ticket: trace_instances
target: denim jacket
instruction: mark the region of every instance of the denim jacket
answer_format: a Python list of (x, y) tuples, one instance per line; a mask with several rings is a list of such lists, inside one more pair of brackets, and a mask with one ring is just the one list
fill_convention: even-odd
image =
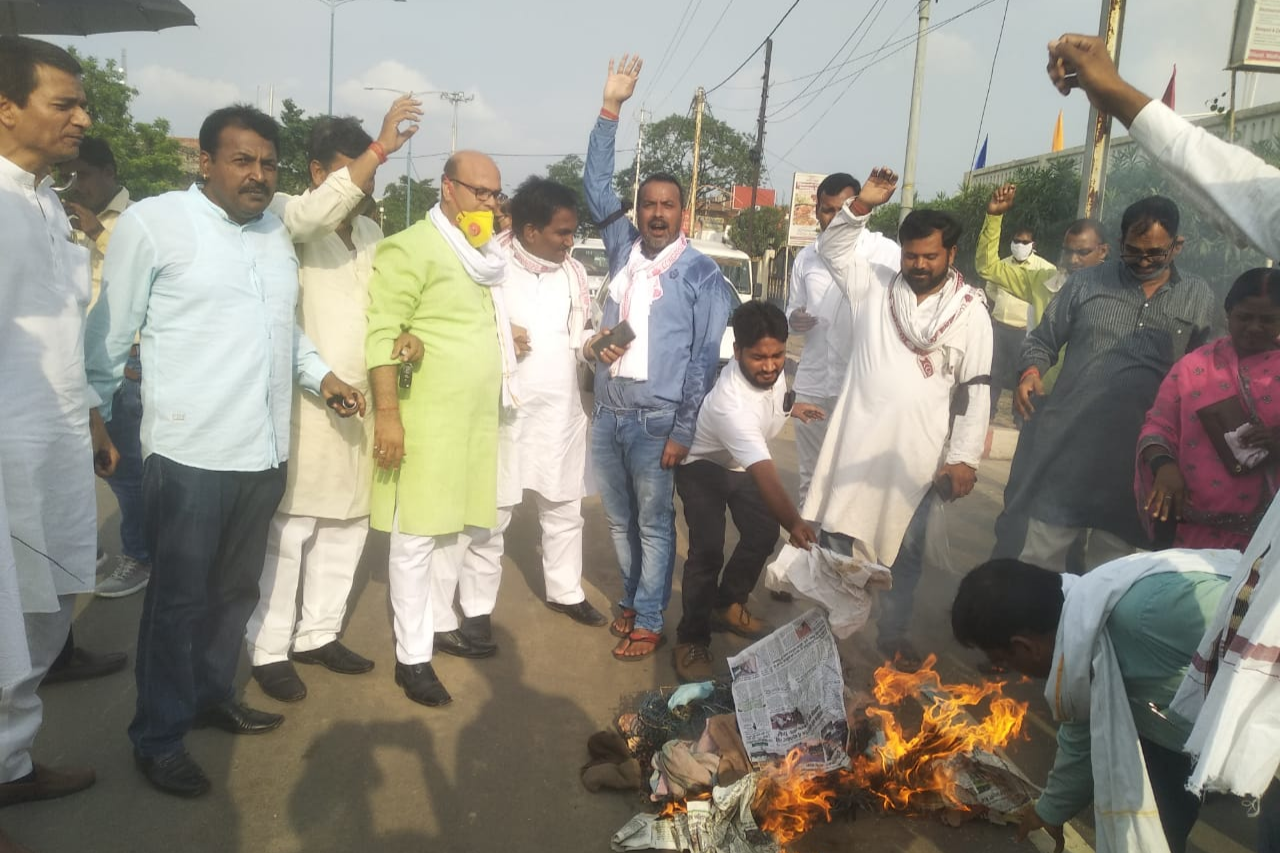
[[(699, 406), (715, 381), (718, 371), (720, 341), (737, 300), (716, 263), (690, 246), (664, 275), (663, 296), (653, 303), (649, 320), (650, 358), (647, 382), (611, 377), (607, 365), (597, 364), (594, 387), (596, 404), (609, 409), (674, 410), (674, 426), (669, 437), (687, 447), (692, 445)], [(621, 204), (613, 188), (617, 122), (600, 117), (591, 134), (584, 173), (584, 187), (588, 209), (596, 222), (601, 222), (621, 209)], [(623, 269), (639, 232), (627, 218), (619, 216), (601, 230), (612, 277)], [(611, 328), (618, 322), (620, 307), (614, 299), (606, 298), (601, 326)]]

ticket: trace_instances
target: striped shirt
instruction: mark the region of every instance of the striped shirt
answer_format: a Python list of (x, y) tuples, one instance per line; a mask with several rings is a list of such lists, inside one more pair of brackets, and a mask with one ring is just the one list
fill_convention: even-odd
[(1147, 544), (1132, 491), (1137, 436), (1166, 374), (1177, 360), (1209, 339), (1215, 300), (1204, 280), (1172, 270), (1170, 280), (1148, 299), (1138, 281), (1118, 259), (1073, 273), (1022, 346), (1020, 372), (1035, 365), (1043, 375), (1067, 345), (1062, 369), (1051, 396), (1041, 401), (1029, 425), (1035, 432), (1027, 467), (1026, 510), (1031, 517), (1055, 526), (1102, 529), (1120, 536), (1135, 545)]

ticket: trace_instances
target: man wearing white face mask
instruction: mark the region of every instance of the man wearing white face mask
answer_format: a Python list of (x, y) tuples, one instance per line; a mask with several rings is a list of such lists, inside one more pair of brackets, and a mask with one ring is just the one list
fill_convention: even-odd
[[(1015, 374), (1020, 349), (1027, 332), (1029, 305), (996, 283), (988, 281), (985, 287), (986, 294), (992, 305), (994, 340), (992, 372), (991, 416), (995, 415), (1001, 392), (1005, 389), (1015, 389), (1017, 383)], [(1030, 227), (1022, 227), (1013, 233), (1009, 256), (1001, 259), (1001, 263), (1030, 271), (1056, 269), (1055, 265), (1035, 252), (1035, 234)]]

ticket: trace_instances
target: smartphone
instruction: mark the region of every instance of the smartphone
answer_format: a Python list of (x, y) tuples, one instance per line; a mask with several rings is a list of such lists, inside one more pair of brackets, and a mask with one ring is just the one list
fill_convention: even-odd
[(598, 359), (604, 349), (610, 346), (624, 347), (633, 341), (637, 336), (627, 320), (622, 320), (610, 330), (610, 332), (600, 337), (593, 346), (593, 351)]

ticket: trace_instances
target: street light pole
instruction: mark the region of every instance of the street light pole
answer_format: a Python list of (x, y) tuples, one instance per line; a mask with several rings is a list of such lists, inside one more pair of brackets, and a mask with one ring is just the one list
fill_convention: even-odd
[(932, 0), (920, 0), (918, 7), (918, 32), (906, 147), (904, 163), (899, 225), (914, 208), (915, 200), (915, 180), (920, 114), (925, 70), (926, 44), (930, 15), (930, 4)]
[(459, 91), (452, 92), (443, 92), (439, 93), (442, 100), (450, 101), (452, 105), (452, 120), (451, 143), (450, 153), (453, 154), (456, 150), (457, 122), (458, 108), (461, 103), (467, 103), (474, 100), (474, 95), (467, 94)]
[[(347, 3), (354, 2), (354, 0), (318, 0), (329, 7), (330, 13), (330, 37), (329, 52), (328, 85), (327, 114), (332, 116), (333, 110), (334, 73), (335, 41), (336, 8)], [(394, 0), (394, 2), (406, 2), (406, 0)]]

